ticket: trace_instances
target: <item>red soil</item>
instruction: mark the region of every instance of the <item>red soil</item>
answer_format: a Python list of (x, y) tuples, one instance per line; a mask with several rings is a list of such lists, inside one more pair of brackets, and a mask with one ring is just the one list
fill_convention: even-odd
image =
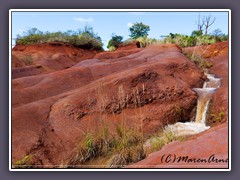
[(120, 50), (126, 50), (138, 48), (140, 47), (140, 43), (138, 41), (134, 41), (128, 44), (127, 45), (123, 43), (119, 45), (118, 45), (117, 49)]
[[(184, 50), (185, 52), (198, 54), (206, 60), (212, 63), (213, 65), (210, 69), (210, 73), (214, 74), (218, 77), (222, 78), (222, 85), (213, 96), (208, 112), (208, 114), (213, 114), (217, 115), (221, 112), (224, 112), (224, 117), (218, 122), (214, 122), (213, 117), (209, 116), (211, 123), (212, 128), (206, 131), (194, 136), (183, 142), (176, 141), (169, 144), (159, 151), (151, 154), (145, 159), (135, 164), (128, 166), (128, 168), (228, 168), (228, 164), (226, 160), (228, 160), (228, 94), (228, 42), (224, 42), (218, 43), (212, 45), (196, 47), (186, 48)], [(197, 162), (199, 163), (181, 161), (180, 163), (174, 162), (167, 163), (167, 162), (161, 160), (163, 156), (163, 160), (169, 153), (173, 159), (174, 154), (178, 157), (190, 156), (188, 158), (203, 159), (207, 159), (213, 155), (214, 153), (215, 159), (221, 160), (222, 159), (226, 162), (216, 162), (216, 161), (209, 163)]]
[[(49, 43), (45, 44), (23, 45), (17, 45), (13, 48), (12, 53), (12, 69), (13, 67), (12, 77), (15, 78), (51, 72), (68, 68), (74, 65), (82, 60), (89, 59), (95, 56), (95, 54), (98, 52), (77, 48), (73, 46), (60, 43)], [(36, 70), (36, 66), (29, 66), (30, 65), (42, 66), (43, 71)], [(23, 73), (21, 67), (25, 67), (28, 66), (27, 70), (27, 73)]]
[[(47, 69), (52, 69), (46, 74), (42, 74), (12, 79), (12, 161), (15, 162), (20, 159), (29, 154), (34, 154), (34, 164), (50, 167), (66, 163), (76, 152), (76, 145), (79, 140), (85, 137), (86, 132), (93, 132), (103, 124), (108, 126), (112, 134), (115, 128), (121, 121), (125, 121), (128, 127), (135, 127), (143, 123), (144, 133), (146, 136), (151, 134), (168, 124), (174, 123), (179, 120), (186, 121), (192, 118), (193, 112), (196, 105), (197, 99), (196, 93), (191, 89), (194, 87), (202, 87), (205, 77), (200, 69), (185, 56), (181, 53), (181, 49), (174, 45), (165, 45), (153, 46), (141, 49), (118, 50), (110, 55), (98, 54), (95, 56), (96, 53), (67, 46), (62, 46), (42, 45), (35, 45), (24, 47), (18, 47), (12, 51), (17, 51), (15, 56), (29, 53), (34, 59), (34, 63), (39, 64)], [(182, 108), (184, 115), (178, 112), (178, 108)], [(135, 100), (137, 96), (139, 100), (137, 107)], [(72, 52), (76, 54), (76, 58), (73, 57)], [(47, 61), (50, 55), (51, 62)], [(52, 57), (57, 54), (56, 58)], [(69, 68), (65, 69), (67, 65)]]
[[(220, 121), (223, 122), (228, 121), (228, 92), (229, 80), (228, 73), (229, 75), (228, 64), (228, 60), (229, 62), (228, 55), (228, 42), (220, 42), (222, 43), (217, 43), (212, 45), (206, 46), (202, 46), (195, 48), (189, 48), (183, 49), (189, 53), (196, 53), (205, 59), (213, 64), (213, 66), (209, 69), (210, 73), (214, 74), (218, 77), (221, 78), (222, 85), (221, 86), (213, 96), (209, 109), (209, 114), (213, 114), (218, 116), (218, 114), (222, 112), (224, 113), (224, 118)], [(212, 120), (214, 124), (214, 118), (212, 117), (208, 117), (213, 119)]]
[(136, 47), (135, 49), (121, 50), (114, 51), (110, 52), (103, 52), (96, 54), (94, 58), (101, 59), (113, 59), (123, 57), (131, 54), (136, 53), (142, 50), (143, 49), (138, 48), (138, 50)]
[[(183, 142), (175, 141), (169, 144), (164, 147), (159, 151), (151, 154), (145, 159), (137, 163), (128, 166), (128, 168), (228, 168), (228, 128), (227, 124), (220, 124), (200, 134), (196, 135), (192, 137), (188, 140)], [(183, 159), (188, 156), (187, 160)], [(177, 159), (174, 161), (175, 156)]]

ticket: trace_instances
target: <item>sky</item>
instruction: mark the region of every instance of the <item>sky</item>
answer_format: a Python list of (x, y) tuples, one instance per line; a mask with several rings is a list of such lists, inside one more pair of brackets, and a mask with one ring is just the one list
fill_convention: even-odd
[(192, 31), (197, 29), (196, 22), (200, 13), (201, 17), (210, 15), (216, 18), (215, 22), (210, 28), (210, 32), (216, 29), (221, 29), (223, 33), (228, 34), (228, 12), (12, 12), (12, 38), (15, 38), (17, 34), (22, 35), (24, 31), (26, 31), (31, 28), (37, 28), (42, 31), (47, 31), (51, 32), (72, 30), (76, 30), (83, 27), (87, 25), (91, 26), (96, 33), (101, 37), (104, 44), (104, 48), (106, 49), (107, 44), (110, 39), (112, 34), (120, 35), (124, 37), (124, 41), (129, 38), (129, 28), (133, 23), (140, 22), (150, 26), (150, 30), (147, 37), (160, 39), (160, 36), (168, 35), (170, 33), (176, 33), (190, 35)]

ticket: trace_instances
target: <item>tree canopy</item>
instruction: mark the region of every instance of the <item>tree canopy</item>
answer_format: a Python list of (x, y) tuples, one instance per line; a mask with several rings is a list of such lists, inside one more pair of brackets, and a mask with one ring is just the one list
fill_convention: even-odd
[(147, 36), (149, 31), (150, 31), (150, 27), (149, 26), (144, 24), (141, 22), (139, 23), (137, 22), (133, 24), (129, 29), (130, 33), (130, 37), (133, 39), (136, 39), (140, 37)]
[(112, 34), (112, 36), (108, 43), (107, 48), (114, 47), (116, 47), (122, 42), (123, 36), (119, 36), (114, 34)]

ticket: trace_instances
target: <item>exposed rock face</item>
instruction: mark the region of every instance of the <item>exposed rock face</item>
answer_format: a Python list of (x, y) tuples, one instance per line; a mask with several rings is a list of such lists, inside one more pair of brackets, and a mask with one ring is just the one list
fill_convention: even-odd
[[(77, 142), (85, 136), (87, 132), (94, 132), (104, 122), (114, 134), (116, 124), (125, 121), (128, 127), (135, 127), (141, 124), (145, 135), (149, 135), (168, 124), (174, 123), (178, 121), (186, 121), (192, 118), (194, 107), (196, 106), (197, 98), (196, 93), (191, 89), (194, 87), (202, 87), (205, 77), (195, 64), (191, 62), (181, 53), (181, 49), (174, 45), (160, 45), (158, 46), (152, 46), (119, 58), (98, 59), (98, 58), (84, 60), (67, 69), (62, 69), (65, 65), (61, 64), (57, 56), (54, 64), (58, 62), (59, 70), (46, 74), (17, 78), (12, 81), (12, 107), (12, 151), (13, 162), (29, 154), (34, 154), (34, 164), (43, 165), (49, 167), (56, 165), (64, 164), (75, 152)], [(42, 56), (46, 56), (44, 51)]]
[[(185, 47), (184, 51), (190, 53), (195, 53), (214, 65), (210, 68), (210, 72), (221, 78), (222, 84), (221, 86), (213, 96), (211, 103), (208, 110), (208, 123), (213, 127), (208, 130), (192, 137), (184, 142), (175, 141), (167, 145), (159, 151), (151, 154), (145, 159), (135, 164), (128, 166), (130, 168), (228, 168), (228, 136), (229, 138), (228, 129), (228, 61), (228, 42), (223, 42), (216, 44), (205, 46), (186, 48)], [(172, 162), (174, 161), (165, 162), (174, 158), (174, 154), (177, 157), (182, 157), (186, 156), (200, 162), (183, 161), (177, 162), (178, 161)], [(211, 162), (204, 162), (203, 159), (209, 160), (209, 156)], [(171, 156), (166, 160), (166, 157), (169, 155)], [(219, 113), (224, 114), (220, 117)], [(213, 160), (212, 155), (216, 158), (212, 161)], [(212, 113), (216, 116), (211, 116)], [(219, 117), (219, 120), (215, 119)]]

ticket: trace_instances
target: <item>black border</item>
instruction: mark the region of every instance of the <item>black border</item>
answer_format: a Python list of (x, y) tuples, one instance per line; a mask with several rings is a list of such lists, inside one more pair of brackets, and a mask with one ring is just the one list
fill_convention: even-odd
[[(233, 44), (228, 41), (228, 93), (228, 168), (131, 168), (121, 169), (120, 172), (125, 172), (129, 170), (127, 169), (133, 169), (137, 170), (132, 172), (139, 172), (140, 169), (145, 170), (143, 169), (148, 169), (149, 172), (157, 172), (157, 169), (161, 170), (165, 169), (166, 170), (178, 170), (187, 171), (185, 170), (197, 171), (197, 169), (202, 169), (206, 170), (208, 169), (213, 171), (217, 171), (217, 169), (222, 170), (227, 170), (231, 171), (230, 166), (229, 168), (229, 158), (233, 158), (229, 156), (229, 152), (230, 148), (229, 143), (232, 139), (230, 138), (229, 133), (230, 128), (229, 125), (229, 119), (232, 121), (230, 117), (231, 113), (229, 113), (229, 107), (230, 101), (229, 103), (230, 92), (229, 88), (231, 83), (230, 84), (231, 80), (229, 76), (229, 72), (231, 72), (231, 67), (229, 67), (229, 63), (231, 58), (233, 57), (230, 57), (231, 46)], [(50, 9), (46, 11), (37, 11), (42, 9), (35, 9), (36, 11), (16, 11), (9, 9), (9, 15), (11, 11), (11, 29), (9, 29), (9, 33), (11, 30), (11, 39), (12, 37), (12, 13), (15, 12), (40, 12), (38, 13), (45, 12), (67, 12), (96, 12), (100, 13), (107, 12), (118, 12), (122, 13), (133, 12), (182, 12), (210, 12), (208, 13), (214, 12), (227, 12), (228, 14), (228, 38), (229, 40), (232, 36), (232, 32), (230, 30), (230, 24), (229, 19), (233, 18), (230, 16), (231, 12), (231, 8), (227, 10), (230, 10), (230, 15), (228, 11), (223, 11), (227, 9), (228, 8), (222, 10), (218, 9), (216, 9), (220, 11), (213, 11), (205, 9), (192, 9), (189, 11), (176, 11), (182, 9), (177, 9), (169, 11), (161, 11), (163, 9), (155, 9), (160, 11), (149, 11), (152, 9), (146, 9), (146, 11), (135, 11), (131, 9), (130, 11), (116, 11), (118, 10), (113, 8), (115, 11), (81, 11), (81, 8), (79, 11), (74, 9), (73, 11), (52, 11)], [(40, 170), (43, 171), (43, 169), (47, 171), (58, 171), (62, 169), (63, 169), (67, 172), (68, 171), (77, 171), (82, 172), (86, 169), (90, 172), (105, 170), (102, 172), (108, 172), (108, 169), (111, 169), (112, 172), (117, 172), (117, 170), (116, 169), (108, 168), (30, 168), (32, 169), (25, 168), (21, 168), (21, 169), (12, 167), (12, 162), (11, 162), (9, 160), (9, 168), (11, 165), (10, 171), (28, 171), (28, 170), (32, 171), (36, 171)], [(11, 135), (11, 150), (10, 148), (11, 154), (11, 161), (12, 161), (12, 134)], [(11, 107), (11, 114), (9, 118), (9, 121), (11, 118), (11, 123), (12, 121), (12, 106)], [(12, 56), (12, 52), (13, 51), (9, 52), (9, 60)], [(12, 48), (12, 38), (11, 40), (11, 44), (8, 45)], [(12, 99), (12, 88), (11, 90), (11, 101)], [(231, 33), (231, 37), (229, 39), (229, 33)], [(12, 132), (12, 123), (11, 124), (11, 134)], [(11, 88), (12, 86), (12, 77), (11, 79)], [(11, 67), (11, 72), (8, 72), (12, 74), (12, 69)], [(202, 11), (196, 11), (198, 10), (204, 10)], [(231, 163), (233, 159), (230, 159)], [(67, 9), (65, 10), (69, 10), (71, 9)], [(102, 9), (97, 9), (100, 10)], [(121, 9), (124, 10), (126, 9)], [(12, 100), (11, 103), (12, 104)]]

